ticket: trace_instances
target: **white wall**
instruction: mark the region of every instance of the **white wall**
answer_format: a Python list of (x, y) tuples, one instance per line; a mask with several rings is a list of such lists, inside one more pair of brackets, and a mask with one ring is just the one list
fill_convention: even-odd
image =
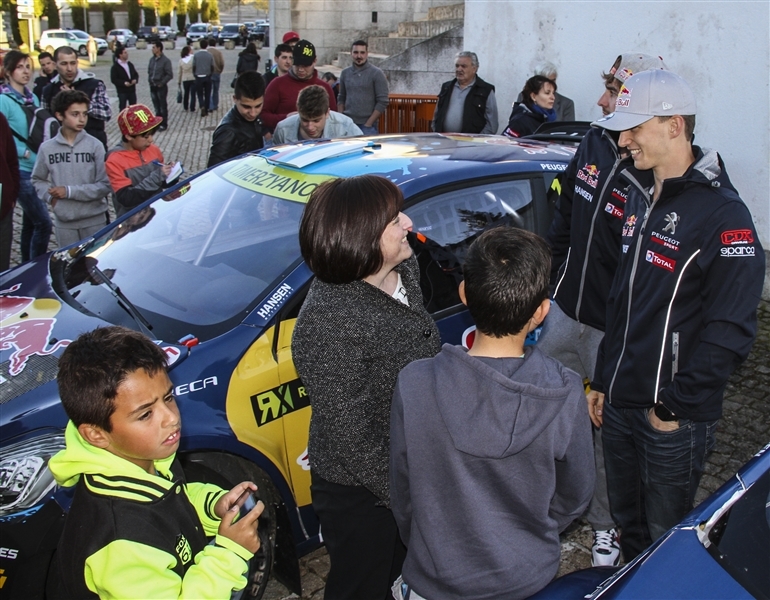
[(600, 74), (610, 68), (619, 53), (638, 51), (662, 56), (668, 67), (686, 79), (695, 92), (698, 108), (695, 143), (718, 150), (734, 184), (752, 212), (763, 246), (770, 249), (770, 144), (770, 45), (768, 31), (770, 20), (770, 3), (766, 1), (666, 2), (535, 1), (466, 0), (464, 46), (480, 55), (480, 76), (496, 85), (501, 123), (507, 122), (511, 104), (539, 60), (548, 58), (559, 67), (558, 90), (575, 101), (577, 119), (593, 119), (601, 115), (595, 102), (604, 89)]

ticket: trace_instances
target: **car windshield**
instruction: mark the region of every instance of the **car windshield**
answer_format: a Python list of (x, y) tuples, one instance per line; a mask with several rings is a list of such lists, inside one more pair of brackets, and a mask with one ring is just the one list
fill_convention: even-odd
[(770, 536), (770, 471), (766, 471), (746, 492), (719, 520), (712, 529), (708, 537), (710, 544), (708, 548), (709, 552), (722, 566), (735, 579), (752, 595), (757, 598), (770, 598)]
[[(137, 328), (142, 317), (151, 325), (153, 338), (174, 342), (190, 334), (203, 341), (221, 334), (240, 323), (261, 298), (277, 284), (277, 279), (300, 259), (298, 236), (299, 220), (308, 195), (315, 186), (309, 179), (329, 179), (287, 172), (289, 177), (281, 175), (263, 159), (252, 156), (222, 165), (158, 199), (85, 247), (78, 256), (63, 268), (63, 282), (55, 276), (55, 288), (64, 300), (111, 323)], [(262, 183), (268, 180), (281, 185), (268, 194)], [(117, 300), (116, 286), (132, 306)], [(134, 310), (141, 315), (139, 319), (130, 313)]]
[(239, 30), (239, 26), (237, 25), (225, 25), (222, 30), (222, 31), (231, 32), (238, 32)]
[(77, 37), (81, 39), (86, 39), (86, 40), (90, 37), (89, 34), (83, 31), (77, 30), (72, 30), (71, 32)]
[(190, 27), (190, 31), (193, 32), (197, 32), (206, 31), (206, 26), (204, 25), (194, 25)]

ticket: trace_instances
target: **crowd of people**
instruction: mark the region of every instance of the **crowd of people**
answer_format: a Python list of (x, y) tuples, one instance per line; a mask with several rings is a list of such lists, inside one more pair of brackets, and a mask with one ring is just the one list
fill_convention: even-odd
[[(698, 107), (690, 85), (655, 56), (626, 52), (603, 75), (602, 118), (593, 123), (563, 176), (554, 218), (546, 240), (520, 229), (501, 227), (483, 232), (469, 249), (459, 293), (478, 329), (472, 348), (444, 345), (423, 301), (400, 189), (385, 178), (369, 175), (327, 181), (312, 192), (298, 229), (300, 250), (315, 278), (298, 316), (292, 339), (292, 356), (313, 406), (308, 443), (313, 503), (331, 562), (324, 596), (330, 599), (525, 598), (543, 588), (558, 572), (560, 532), (584, 512), (594, 531), (592, 563), (611, 566), (632, 560), (689, 512), (711, 448), (728, 378), (748, 354), (756, 334), (756, 313), (765, 272), (764, 255), (751, 217), (715, 151), (692, 144)], [(67, 448), (50, 462), (58, 482), (79, 486), (59, 551), (73, 595), (108, 593), (203, 590), (222, 599), (245, 585), (245, 562), (260, 545), (255, 533), (260, 504), (241, 521), (233, 521), (253, 484), (245, 482), (230, 491), (186, 485), (187, 495), (157, 511), (184, 531), (195, 562), (173, 559), (175, 538), (148, 538), (153, 553), (137, 551), (145, 508), (118, 516), (100, 496), (98, 475), (129, 479), (172, 499), (180, 421), (161, 351), (138, 334), (114, 327), (85, 335), (67, 348), (60, 362), (59, 387), (68, 417)], [(22, 253), (24, 261), (44, 251), (51, 231), (48, 204), (60, 244), (88, 236), (107, 222), (106, 195), (111, 192), (119, 215), (166, 187), (171, 167), (153, 141), (153, 133), (169, 125), (165, 97), (174, 69), (157, 44), (147, 72), (156, 112), (134, 101), (138, 75), (123, 49), (117, 53), (111, 80), (119, 91), (121, 144), (107, 151), (103, 125), (111, 116), (104, 83), (82, 72), (64, 47), (51, 57), (58, 74), (40, 73), (40, 101), (27, 86), (32, 76), (30, 57), (14, 50), (4, 57), (6, 82), (0, 90), (0, 131), (11, 128), (16, 138), (7, 167), (20, 173), (10, 187), (24, 210)], [(249, 48), (240, 54), (231, 107), (214, 132), (208, 166), (269, 144), (374, 132), (387, 103), (387, 80), (369, 61), (366, 41), (352, 43), (353, 65), (342, 71), (336, 91), (317, 73), (314, 45), (292, 32), (275, 50), (275, 73), (261, 77)], [(460, 51), (455, 60), (455, 78), (441, 86), (433, 122), (435, 131), (496, 133), (498, 120), (494, 86), (479, 77), (477, 55)], [(544, 122), (574, 118), (572, 101), (557, 94), (555, 66), (546, 63), (526, 83), (505, 130), (510, 136), (526, 136)], [(195, 110), (194, 88), (203, 117), (211, 108), (217, 57), (203, 42), (198, 52), (183, 48), (177, 71), (185, 110)], [(55, 136), (31, 148), (25, 111), (42, 103), (61, 124)], [(132, 411), (149, 397), (156, 406), (147, 422), (135, 427)], [(128, 564), (156, 575), (128, 583), (118, 574)], [(160, 451), (134, 442), (145, 434), (163, 440)], [(537, 346), (525, 347), (526, 335), (544, 324)], [(138, 531), (100, 527), (118, 518)], [(211, 548), (200, 531), (219, 535)], [(117, 373), (117, 387), (102, 383)]]

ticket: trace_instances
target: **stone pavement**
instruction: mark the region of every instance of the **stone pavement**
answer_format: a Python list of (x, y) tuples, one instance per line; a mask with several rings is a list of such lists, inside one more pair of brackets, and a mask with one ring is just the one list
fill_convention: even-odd
[[(770, 365), (766, 359), (770, 354), (770, 302), (764, 301), (759, 306), (760, 331), (751, 355), (731, 379), (726, 391), (723, 416), (717, 434), (717, 445), (709, 460), (695, 502), (700, 502), (734, 474), (749, 458), (770, 441)], [(189, 176), (205, 168), (212, 132), (231, 105), (231, 83), (239, 50), (223, 50), (226, 66), (221, 78), (219, 110), (202, 119), (198, 113), (184, 112), (176, 100), (175, 80), (169, 87), (169, 129), (156, 135), (155, 142), (162, 150), (167, 160), (180, 160)], [(562, 538), (561, 574), (590, 566), (591, 531), (589, 525), (581, 518)], [(321, 600), (329, 563), (325, 550), (321, 549), (301, 559), (302, 598)], [(152, 107), (146, 77), (146, 66), (151, 55), (150, 50), (138, 50), (131, 48), (128, 56), (139, 72), (138, 101)], [(107, 84), (115, 115), (117, 115), (117, 99), (114, 88), (109, 82), (111, 55), (108, 51), (93, 68), (82, 62), (81, 68), (93, 72)], [(268, 600), (282, 600), (297, 597), (276, 581), (271, 580), (264, 598)], [(14, 228), (13, 265), (19, 263), (18, 238), (20, 227), (20, 209), (16, 209)], [(117, 144), (121, 138), (114, 117), (106, 127), (110, 146)], [(180, 49), (184, 41), (179, 39), (175, 50), (166, 50), (176, 73)], [(322, 72), (334, 68), (321, 66), (317, 69)], [(268, 52), (261, 50), (263, 64)], [(51, 248), (56, 246), (52, 235)]]

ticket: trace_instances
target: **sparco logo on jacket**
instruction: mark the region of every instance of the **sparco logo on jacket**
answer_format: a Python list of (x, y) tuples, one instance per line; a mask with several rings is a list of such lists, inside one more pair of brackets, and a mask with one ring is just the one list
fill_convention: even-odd
[(598, 176), (600, 172), (595, 165), (586, 163), (582, 169), (576, 173), (577, 178), (586, 183), (591, 187), (596, 188), (598, 184)]
[(650, 250), (647, 250), (646, 255), (646, 261), (651, 263), (656, 266), (667, 270), (671, 272), (675, 271), (676, 261), (656, 253)]

